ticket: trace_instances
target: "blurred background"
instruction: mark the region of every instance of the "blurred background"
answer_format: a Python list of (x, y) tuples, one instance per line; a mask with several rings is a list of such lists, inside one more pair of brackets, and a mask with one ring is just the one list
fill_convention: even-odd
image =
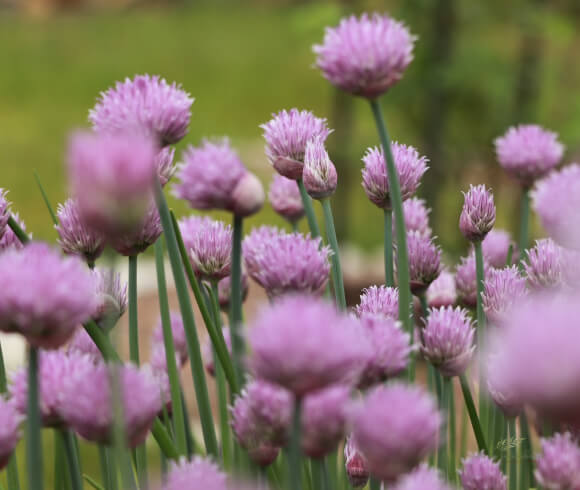
[[(580, 65), (576, 62), (580, 43), (580, 2), (573, 0), (489, 0), (485, 2), (453, 0), (327, 1), (258, 0), (241, 2), (212, 0), (0, 0), (0, 40), (2, 64), (0, 83), (0, 187), (8, 188), (15, 208), (37, 238), (53, 240), (56, 236), (32, 175), (36, 169), (54, 205), (66, 198), (64, 159), (67, 135), (72, 128), (87, 126), (87, 115), (99, 92), (125, 77), (147, 72), (180, 82), (195, 98), (190, 135), (179, 145), (197, 144), (202, 137), (228, 135), (249, 167), (258, 173), (267, 187), (272, 173), (264, 155), (259, 124), (268, 120), (272, 112), (291, 107), (306, 108), (328, 118), (335, 131), (328, 141), (331, 156), (339, 168), (339, 190), (334, 199), (339, 239), (371, 252), (382, 244), (382, 213), (367, 201), (360, 185), (361, 158), (367, 146), (378, 144), (367, 102), (336, 92), (313, 66), (312, 45), (322, 39), (325, 25), (335, 25), (341, 16), (366, 10), (386, 11), (405, 22), (418, 37), (414, 59), (403, 80), (384, 97), (383, 103), (392, 138), (415, 146), (430, 159), (430, 166), (419, 192), (433, 208), (433, 229), (451, 258), (463, 252), (466, 246), (456, 230), (462, 199), (461, 191), (470, 183), (485, 182), (495, 190), (500, 226), (511, 227), (517, 218), (518, 188), (503, 175), (494, 159), (492, 140), (509, 126), (518, 122), (536, 122), (558, 132), (567, 148), (566, 162), (574, 159), (580, 144)], [(279, 223), (269, 206), (252, 221)], [(179, 212), (188, 212), (183, 204), (173, 202)]]

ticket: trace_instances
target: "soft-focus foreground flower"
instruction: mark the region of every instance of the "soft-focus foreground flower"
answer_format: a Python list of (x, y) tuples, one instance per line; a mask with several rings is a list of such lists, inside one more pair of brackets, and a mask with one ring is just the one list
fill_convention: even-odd
[(413, 46), (416, 39), (403, 24), (385, 15), (375, 14), (371, 16), (364, 14), (359, 18), (353, 16), (342, 19), (338, 26), (333, 28), (327, 27), (322, 45), (314, 45), (313, 50), (317, 56), (316, 64), (330, 83), (350, 93), (373, 99), (381, 95), (401, 79), (405, 70), (413, 58)]
[(314, 239), (299, 233), (287, 233), (274, 227), (263, 226), (252, 231), (243, 241), (243, 256), (248, 274), (265, 289), (270, 298), (293, 292), (320, 294), (328, 281), (330, 270), (330, 248), (326, 246), (321, 247), (321, 238)]
[(536, 456), (536, 468), (535, 475), (542, 488), (558, 490), (577, 490), (580, 486), (580, 448), (577, 443), (572, 438), (570, 433), (556, 434), (552, 437), (548, 439), (541, 439), (541, 453)]
[(145, 251), (149, 246), (154, 244), (163, 231), (158, 211), (155, 203), (151, 202), (142, 222), (133, 230), (127, 233), (120, 234), (113, 239), (111, 244), (116, 251), (122, 255), (127, 256), (137, 255)]
[(369, 472), (366, 461), (356, 446), (352, 437), (348, 437), (344, 446), (344, 456), (346, 473), (350, 484), (355, 488), (363, 488), (367, 483), (369, 479)]
[(520, 182), (524, 187), (528, 187), (537, 179), (543, 176), (558, 165), (563, 155), (564, 147), (558, 140), (558, 134), (546, 130), (537, 125), (521, 125), (509, 128), (505, 134), (495, 140), (496, 153), (499, 163), (509, 174)]
[[(215, 376), (214, 351), (213, 342), (212, 344), (211, 338), (207, 337), (203, 345), (204, 366), (206, 370), (211, 376)], [(230, 328), (226, 326), (222, 327), (222, 332), (226, 346), (230, 355), (232, 354), (232, 348), (230, 334)]]
[[(402, 476), (395, 486), (392, 487), (393, 490), (452, 490), (451, 486), (447, 484), (437, 469), (428, 467), (427, 465), (423, 464), (409, 474)], [(480, 490), (484, 490), (482, 487)]]
[(426, 293), (426, 297), (429, 307), (436, 308), (447, 306), (453, 306), (457, 300), (457, 295), (454, 275), (450, 272), (446, 270), (442, 270), (438, 277), (428, 286)]
[(397, 320), (399, 314), (398, 305), (398, 289), (382, 285), (378, 286), (373, 285), (363, 291), (363, 293), (360, 297), (360, 302), (355, 308), (357, 315), (361, 316), (367, 313), (380, 315)]
[(457, 307), (444, 307), (430, 310), (421, 334), (422, 338), (421, 352), (443, 375), (448, 377), (461, 375), (467, 367), (473, 355), (475, 348), (473, 341), (475, 331), (467, 311)]
[(484, 259), (491, 267), (498, 268), (502, 268), (511, 264), (507, 264), (507, 260), (510, 247), (512, 247), (512, 264), (519, 254), (518, 253), (517, 247), (508, 231), (500, 229), (492, 229), (487, 235), (482, 242), (482, 251)]
[(261, 126), (266, 143), (265, 153), (268, 159), (278, 173), (290, 179), (297, 180), (302, 179), (305, 154), (307, 142), (314, 138), (318, 138), (322, 144), (331, 132), (328, 128), (326, 119), (316, 117), (312, 112), (294, 108), (288, 111), (283, 110), (277, 114), (273, 114), (271, 120)]
[(553, 288), (559, 288), (563, 283), (565, 265), (562, 250), (554, 241), (548, 238), (546, 239), (537, 240), (534, 247), (526, 251), (527, 259), (524, 263), (524, 267), (526, 272), (528, 285), (534, 289)]
[(336, 169), (329, 156), (325, 148), (323, 140), (319, 137), (307, 141), (304, 160), (303, 179), (305, 188), (310, 196), (314, 199), (323, 199), (333, 194), (336, 189), (337, 183), (337, 174)]
[(46, 245), (34, 242), (20, 250), (10, 249), (0, 255), (0, 330), (7, 332), (17, 332), (23, 335), (33, 346), (45, 348), (57, 348), (64, 344), (73, 334), (75, 329), (83, 322), (89, 319), (97, 306), (94, 281), (84, 263), (76, 257), (63, 257)]
[(299, 189), (296, 181), (287, 178), (279, 174), (275, 174), (270, 185), (268, 196), (269, 201), (275, 212), (291, 223), (295, 223), (303, 217), (305, 213)]
[(350, 397), (351, 389), (347, 386), (338, 385), (310, 393), (304, 400), (302, 418), (301, 443), (303, 451), (308, 457), (318, 459), (322, 458), (335, 449), (344, 437), (352, 414), (352, 402)]
[(103, 356), (101, 352), (90, 336), (84, 328), (79, 328), (67, 346), (67, 352), (73, 355), (83, 354), (88, 356), (96, 362), (103, 362)]
[(117, 369), (122, 403), (125, 432), (130, 448), (143, 443), (155, 418), (162, 408), (161, 394), (158, 382), (147, 367), (138, 368), (131, 364), (112, 366), (102, 363), (96, 363), (90, 357), (84, 356), (71, 357), (71, 364), (68, 376), (64, 379), (60, 396), (60, 411), (65, 422), (84, 438), (92, 442), (104, 444), (111, 442), (113, 425), (111, 369)]
[[(362, 169), (363, 187), (370, 201), (380, 208), (388, 210), (392, 209), (392, 204), (383, 148), (374, 147), (368, 149), (363, 158), (364, 168)], [(420, 181), (427, 168), (427, 158), (420, 155), (416, 149), (410, 146), (393, 142), (391, 148), (400, 185), (402, 199), (406, 200), (412, 196), (420, 185)]]
[(89, 119), (96, 131), (109, 133), (128, 132), (141, 133), (151, 138), (155, 138), (160, 146), (176, 143), (187, 134), (193, 100), (177, 83), (170, 84), (164, 79), (158, 76), (138, 75), (131, 80), (127, 78), (122, 82), (117, 82), (113, 88), (101, 93), (98, 102), (89, 114)]
[(580, 248), (580, 215), (577, 211), (580, 207), (580, 164), (574, 163), (558, 171), (551, 172), (548, 176), (538, 182), (532, 193), (533, 208), (538, 215), (542, 225), (549, 235), (558, 243), (563, 246), (576, 249)]
[(493, 196), (491, 192), (483, 185), (475, 186), (471, 185), (469, 191), (464, 194), (464, 203), (459, 222), (460, 230), (467, 240), (474, 242), (481, 242), (491, 230), (495, 222), (496, 212)]
[(219, 281), (230, 274), (232, 249), (232, 227), (206, 216), (191, 216), (180, 220), (179, 225), (186, 250), (195, 274), (201, 279), (211, 281)]
[(152, 194), (154, 179), (154, 160), (157, 149), (151, 140), (135, 135), (100, 135), (80, 131), (73, 134), (69, 141), (68, 156), (69, 180), (72, 197), (76, 199), (80, 218), (86, 226), (104, 234), (107, 238), (134, 231), (140, 227), (146, 215)]
[(388, 482), (392, 482), (403, 473), (407, 473), (420, 463), (422, 459), (437, 447), (438, 434), (442, 419), (434, 399), (420, 387), (397, 383), (375, 388), (366, 398), (354, 417), (353, 426), (354, 442), (366, 460), (371, 474), (381, 480)]
[[(406, 231), (416, 233), (426, 238), (431, 237), (432, 231), (429, 225), (429, 216), (431, 209), (427, 207), (424, 200), (416, 197), (411, 197), (403, 202), (403, 211)], [(393, 218), (393, 224), (392, 228), (393, 236), (396, 236), (395, 222)]]
[(253, 323), (253, 327), (248, 332), (251, 353), (249, 363), (251, 369), (256, 377), (283, 386), (299, 397), (332, 384), (341, 383), (356, 383), (369, 356), (370, 348), (357, 321), (338, 312), (333, 305), (322, 300), (300, 295), (281, 298), (271, 306), (262, 310)]
[(490, 322), (498, 324), (502, 322), (512, 307), (518, 303), (526, 294), (526, 279), (521, 275), (516, 265), (510, 267), (506, 267), (502, 269), (490, 269), (485, 277), (484, 284), (484, 289), (482, 297), (484, 310), (487, 317)]
[[(170, 312), (170, 325), (172, 333), (174, 347), (176, 355), (179, 360), (179, 365), (185, 364), (188, 358), (188, 353), (186, 336), (182, 318), (180, 313), (176, 312)], [(164, 345), (163, 328), (161, 319), (159, 319), (154, 329), (152, 337), (152, 345)]]
[[(455, 279), (457, 298), (460, 303), (466, 307), (471, 308), (476, 306), (477, 296), (477, 285), (476, 264), (475, 255), (472, 253), (466, 257), (462, 257), (456, 268)], [(490, 267), (484, 258), (484, 277), (488, 274)]]
[(78, 203), (73, 199), (68, 199), (63, 205), (59, 204), (57, 211), (58, 223), (55, 227), (59, 235), (58, 243), (66, 254), (78, 255), (83, 257), (87, 262), (92, 263), (101, 255), (104, 249), (105, 243), (104, 237), (96, 231), (86, 226), (82, 221), (79, 214)]
[(494, 462), (487, 456), (482, 453), (475, 454), (463, 460), (463, 469), (459, 471), (460, 479), (464, 490), (506, 490), (506, 478), (502, 473), (499, 466), (499, 462)]
[(111, 269), (104, 269), (98, 268), (93, 271), (93, 275), (96, 285), (97, 307), (92, 317), (95, 322), (103, 329), (108, 330), (115, 326), (118, 320), (125, 312), (127, 308), (127, 284), (121, 282), (120, 274)]
[(21, 417), (14, 408), (13, 404), (0, 397), (0, 469), (3, 469), (9, 462), (13, 452), (16, 447), (21, 436), (20, 429)]
[[(432, 237), (427, 237), (415, 232), (407, 233), (407, 242), (409, 273), (412, 294), (422, 294), (428, 287), (439, 275), (441, 268), (440, 260), (441, 258), (441, 250), (433, 241)], [(393, 262), (397, 264), (398, 260)]]
[[(9, 226), (6, 226), (4, 233), (0, 238), (0, 252), (10, 249), (19, 249), (23, 247), (23, 245), (15, 234)], [(23, 221), (19, 217), (18, 213), (13, 213), (12, 216), (13, 218), (23, 231), (26, 231), (26, 227)]]
[[(218, 297), (220, 308), (225, 312), (229, 312), (230, 303), (231, 295), (231, 276), (227, 276), (221, 280), (218, 285)], [(242, 270), (241, 282), (242, 296), (242, 302), (244, 302), (247, 298), (249, 290), (249, 284), (248, 275)]]
[(215, 463), (209, 459), (205, 459), (199, 456), (194, 456), (192, 460), (188, 461), (184, 458), (172, 464), (168, 473), (164, 484), (161, 490), (227, 490), (227, 475), (221, 471)]

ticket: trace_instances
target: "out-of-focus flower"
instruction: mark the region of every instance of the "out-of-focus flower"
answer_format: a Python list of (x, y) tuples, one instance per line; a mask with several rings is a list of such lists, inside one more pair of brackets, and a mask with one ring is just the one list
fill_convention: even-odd
[(523, 263), (526, 272), (528, 284), (534, 289), (553, 288), (558, 288), (563, 284), (564, 272), (564, 259), (561, 248), (549, 238), (545, 239), (537, 240), (534, 247), (526, 251), (528, 261)]
[(460, 480), (463, 486), (464, 490), (479, 490), (483, 489), (494, 490), (506, 490), (506, 478), (501, 471), (498, 462), (493, 462), (489, 457), (482, 453), (478, 453), (471, 456), (463, 460), (463, 469), (459, 471)]
[(452, 488), (443, 478), (437, 469), (428, 467), (427, 465), (423, 464), (408, 474), (401, 477), (401, 478), (393, 488), (393, 490), (452, 490)]
[(0, 397), (0, 469), (3, 469), (9, 462), (13, 452), (16, 447), (21, 436), (20, 429), (20, 425), (22, 418), (17, 412), (14, 407), (13, 404)]
[(502, 268), (511, 264), (507, 264), (507, 260), (510, 247), (512, 247), (512, 263), (514, 262), (518, 255), (517, 246), (507, 231), (500, 229), (492, 229), (487, 235), (482, 242), (482, 251), (484, 259), (491, 267), (498, 268)]
[(304, 160), (303, 179), (305, 188), (310, 196), (315, 199), (323, 199), (333, 194), (337, 186), (337, 174), (336, 169), (329, 156), (325, 148), (323, 140), (319, 137), (307, 141)]
[[(220, 307), (222, 311), (229, 312), (231, 293), (231, 276), (227, 276), (221, 280), (218, 285), (218, 296)], [(246, 301), (249, 290), (249, 286), (248, 275), (242, 270), (241, 282), (242, 294), (242, 302)]]
[(484, 289), (482, 297), (484, 310), (489, 321), (496, 324), (502, 323), (510, 309), (520, 301), (526, 294), (526, 280), (520, 274), (516, 265), (510, 267), (506, 267), (502, 269), (490, 269), (485, 277), (484, 284)]
[(256, 213), (262, 208), (265, 200), (265, 193), (261, 182), (252, 172), (246, 172), (238, 182), (233, 191), (231, 197), (231, 205), (229, 209), (234, 215), (242, 217), (247, 217)]
[[(12, 249), (19, 249), (23, 247), (23, 245), (18, 238), (14, 233), (10, 227), (6, 225), (4, 233), (0, 238), (0, 253), (5, 250)], [(18, 213), (13, 213), (12, 216), (13, 218), (23, 231), (26, 231), (26, 227), (23, 221), (19, 217)]]
[(176, 170), (175, 163), (174, 164), (175, 149), (170, 147), (165, 147), (160, 150), (155, 157), (155, 161), (154, 165), (157, 170), (157, 174), (161, 185), (165, 186), (173, 176)]
[(163, 231), (158, 211), (156, 206), (152, 201), (144, 218), (138, 228), (128, 233), (122, 234), (116, 237), (112, 241), (112, 245), (115, 250), (122, 255), (127, 256), (132, 256), (143, 252), (151, 245), (155, 243)]
[(303, 217), (305, 213), (299, 189), (296, 181), (287, 178), (279, 174), (275, 174), (270, 185), (268, 196), (269, 201), (275, 212), (291, 223), (295, 223)]
[(290, 179), (297, 180), (302, 178), (305, 154), (307, 142), (314, 138), (319, 138), (322, 144), (331, 132), (328, 128), (326, 119), (316, 117), (312, 112), (293, 108), (289, 111), (283, 110), (277, 114), (273, 114), (271, 120), (261, 126), (266, 143), (265, 153), (268, 159), (278, 173)]
[(103, 362), (103, 356), (101, 352), (90, 336), (84, 328), (79, 328), (74, 335), (67, 347), (67, 352), (76, 355), (83, 354), (89, 356), (96, 362)]
[(345, 469), (350, 484), (355, 488), (363, 488), (367, 483), (370, 476), (366, 461), (354, 443), (353, 438), (349, 436), (346, 441), (344, 448)]
[(569, 489), (574, 490), (580, 487), (580, 448), (574, 440), (569, 432), (562, 434), (558, 433), (548, 439), (541, 439), (541, 453), (536, 456), (536, 468), (535, 475), (539, 483), (546, 489), (565, 490)]
[(381, 315), (396, 320), (399, 314), (398, 305), (398, 289), (382, 285), (378, 286), (373, 285), (363, 291), (363, 293), (360, 297), (360, 301), (355, 310), (358, 316), (362, 316), (367, 313)]
[(436, 308), (454, 305), (457, 299), (457, 295), (454, 274), (446, 270), (442, 270), (438, 277), (428, 286), (426, 293), (426, 297), (429, 307)]
[[(205, 362), (204, 365), (206, 370), (211, 376), (215, 376), (215, 370), (213, 350), (213, 345), (210, 338), (208, 337), (205, 342), (203, 346), (203, 353)], [(232, 354), (232, 348), (231, 344), (230, 331), (229, 327), (223, 327), (222, 332), (226, 346), (230, 355)]]
[(8, 226), (8, 221), (10, 217), (10, 204), (6, 197), (7, 192), (4, 189), (0, 188), (0, 239), (3, 236)]
[[(178, 365), (183, 365), (187, 362), (188, 356), (187, 341), (182, 318), (180, 313), (176, 312), (170, 312), (170, 326), (172, 333), (174, 347), (176, 355), (179, 361)], [(161, 319), (159, 319), (152, 334), (152, 345), (154, 346), (159, 345), (164, 346), (163, 328)]]
[[(407, 233), (407, 242), (409, 273), (410, 284), (412, 293), (417, 295), (423, 293), (434, 280), (438, 277), (441, 270), (441, 266), (440, 262), (441, 256), (441, 250), (433, 241), (432, 237), (425, 237), (415, 232)], [(393, 263), (397, 264), (396, 259)]]
[(125, 312), (127, 308), (127, 284), (121, 282), (120, 274), (111, 269), (104, 269), (98, 268), (93, 271), (93, 275), (96, 285), (97, 307), (92, 317), (95, 322), (103, 329), (109, 330), (115, 326), (118, 320)]
[(493, 195), (484, 185), (475, 186), (471, 185), (469, 191), (464, 194), (464, 205), (460, 216), (459, 225), (461, 231), (467, 240), (474, 242), (481, 242), (491, 230), (495, 222), (496, 212)]
[[(416, 233), (425, 238), (431, 237), (432, 231), (429, 225), (429, 216), (431, 209), (427, 207), (424, 200), (416, 197), (411, 197), (403, 202), (403, 211), (406, 231)], [(396, 224), (393, 218), (392, 229), (393, 236), (396, 236)]]
[(561, 248), (563, 267), (563, 275), (564, 283), (570, 288), (577, 291), (580, 287), (580, 251), (576, 250)]
[(199, 456), (194, 456), (192, 460), (188, 461), (184, 458), (172, 464), (168, 473), (164, 484), (161, 490), (227, 490), (227, 475), (221, 471), (215, 463), (209, 459), (203, 458)]
[[(362, 184), (368, 199), (381, 209), (391, 210), (392, 206), (390, 190), (390, 185), (388, 179), (384, 153), (382, 148), (375, 147), (368, 149), (363, 158), (364, 167), (362, 171), (363, 180)], [(416, 149), (410, 146), (394, 142), (390, 145), (400, 185), (401, 195), (403, 200), (409, 199), (419, 187), (421, 178), (427, 169), (427, 158), (420, 155)]]
[(329, 82), (347, 92), (372, 99), (381, 95), (401, 79), (405, 70), (413, 58), (413, 46), (416, 38), (412, 35), (404, 24), (384, 15), (375, 14), (371, 16), (364, 14), (358, 18), (354, 16), (342, 19), (336, 28), (326, 27), (323, 44), (314, 46), (313, 50), (317, 56), (316, 64)]
[[(468, 308), (476, 307), (477, 299), (477, 285), (476, 262), (474, 254), (471, 254), (466, 257), (462, 257), (460, 263), (456, 268), (455, 281), (458, 302)], [(484, 258), (484, 278), (489, 273), (490, 267)]]
[(528, 187), (537, 179), (543, 176), (558, 165), (563, 155), (564, 147), (558, 140), (558, 135), (537, 125), (520, 125), (514, 127), (510, 127), (504, 135), (495, 140), (495, 145), (497, 157), (500, 164), (509, 174), (520, 182), (524, 187)]

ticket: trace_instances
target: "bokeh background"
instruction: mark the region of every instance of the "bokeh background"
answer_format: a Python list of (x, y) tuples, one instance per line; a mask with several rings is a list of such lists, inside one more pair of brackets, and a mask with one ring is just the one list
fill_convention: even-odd
[[(495, 190), (500, 226), (510, 227), (517, 217), (518, 188), (506, 179), (495, 162), (492, 140), (516, 122), (537, 122), (560, 133), (567, 148), (566, 161), (573, 160), (580, 144), (580, 65), (576, 62), (580, 46), (580, 3), (576, 0), (441, 0), (325, 1), (260, 0), (239, 2), (220, 0), (0, 0), (0, 163), (0, 186), (9, 189), (11, 200), (37, 238), (56, 238), (32, 175), (35, 169), (54, 204), (66, 198), (65, 153), (67, 136), (72, 128), (87, 126), (87, 114), (98, 93), (124, 77), (140, 73), (158, 74), (181, 83), (196, 99), (190, 133), (180, 146), (198, 143), (202, 137), (228, 135), (249, 167), (258, 173), (267, 187), (272, 172), (265, 159), (259, 125), (280, 109), (294, 107), (312, 109), (317, 115), (328, 117), (335, 132), (327, 142), (339, 170), (339, 190), (334, 200), (339, 239), (371, 251), (380, 245), (382, 238), (381, 212), (367, 201), (360, 185), (361, 157), (367, 147), (378, 142), (366, 102), (336, 92), (313, 66), (312, 44), (321, 41), (325, 25), (334, 25), (342, 15), (367, 10), (385, 11), (406, 22), (418, 37), (416, 56), (401, 83), (391, 90), (383, 101), (392, 138), (415, 146), (430, 159), (430, 168), (419, 192), (433, 208), (433, 228), (447, 252), (454, 257), (466, 248), (456, 229), (462, 198), (460, 191), (471, 182), (486, 182)], [(253, 222), (277, 222), (270, 209), (266, 209)], [(172, 203), (181, 212), (187, 211), (182, 204)]]

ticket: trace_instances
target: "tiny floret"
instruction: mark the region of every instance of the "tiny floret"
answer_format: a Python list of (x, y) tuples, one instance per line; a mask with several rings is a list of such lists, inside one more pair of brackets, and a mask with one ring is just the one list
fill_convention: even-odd
[(570, 433), (567, 432), (563, 434), (559, 433), (548, 439), (541, 439), (541, 453), (536, 456), (536, 468), (535, 475), (539, 483), (546, 489), (556, 489), (560, 490), (569, 489), (574, 490), (580, 487), (580, 448), (577, 443), (573, 439)]
[(324, 142), (319, 138), (314, 138), (307, 142), (305, 153), (303, 176), (304, 185), (309, 195), (314, 199), (323, 199), (333, 194), (336, 189), (337, 183), (337, 174), (336, 169), (329, 156), (324, 146)]
[(268, 196), (269, 201), (275, 212), (291, 223), (295, 223), (303, 217), (305, 212), (299, 189), (296, 181), (287, 178), (279, 174), (275, 174), (270, 185)]
[(464, 194), (465, 202), (460, 216), (459, 225), (460, 229), (465, 238), (472, 242), (481, 242), (491, 230), (495, 222), (496, 212), (493, 196), (490, 191), (483, 185), (475, 186), (471, 185), (469, 191)]
[(484, 280), (484, 291), (482, 297), (484, 310), (489, 321), (496, 324), (500, 324), (509, 312), (511, 308), (521, 300), (526, 294), (526, 282), (524, 277), (520, 275), (517, 266), (512, 266), (501, 269), (490, 269)]
[(367, 313), (381, 315), (396, 320), (399, 314), (398, 297), (399, 299), (398, 289), (381, 285), (379, 286), (373, 285), (363, 291), (363, 293), (360, 297), (360, 302), (355, 308), (357, 315), (361, 316)]
[(506, 490), (506, 478), (502, 473), (499, 466), (499, 462), (493, 462), (489, 457), (482, 453), (475, 454), (463, 460), (463, 469), (459, 471), (460, 479), (464, 490)]

